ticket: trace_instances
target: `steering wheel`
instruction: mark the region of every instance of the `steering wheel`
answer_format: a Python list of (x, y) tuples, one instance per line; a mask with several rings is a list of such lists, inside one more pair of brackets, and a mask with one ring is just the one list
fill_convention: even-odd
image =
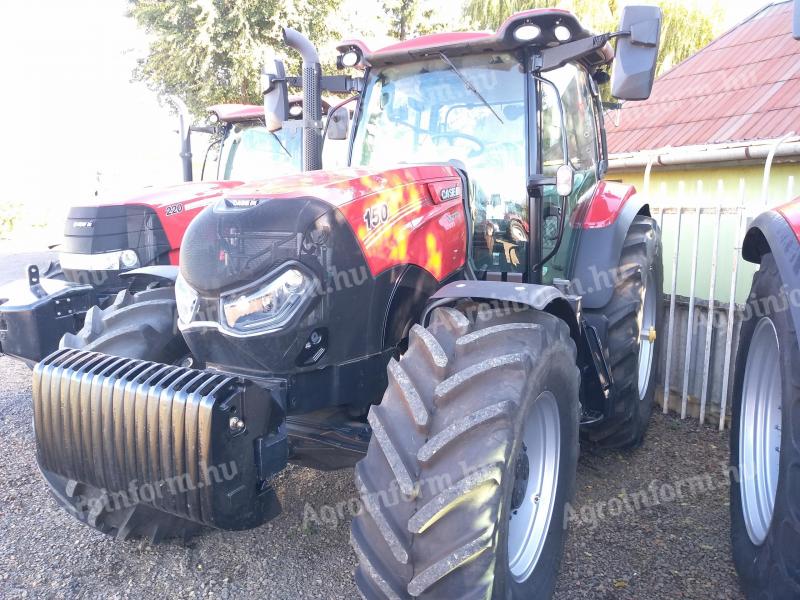
[(430, 134), (431, 141), (435, 141), (438, 138), (444, 138), (451, 139), (462, 138), (477, 145), (477, 149), (470, 153), (470, 156), (476, 156), (483, 153), (486, 147), (485, 143), (475, 136), (459, 132), (444, 132), (442, 133)]

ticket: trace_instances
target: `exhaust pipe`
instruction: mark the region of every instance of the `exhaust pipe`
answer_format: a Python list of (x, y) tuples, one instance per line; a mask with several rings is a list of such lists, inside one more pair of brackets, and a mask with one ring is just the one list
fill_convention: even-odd
[(193, 181), (192, 153), (191, 148), (191, 131), (190, 126), (191, 118), (186, 104), (178, 97), (171, 94), (168, 98), (178, 111), (179, 117), (179, 133), (181, 141), (181, 149), (180, 156), (182, 165), (183, 177), (183, 182), (189, 182)]
[(310, 40), (298, 31), (287, 27), (282, 29), (284, 41), (288, 46), (296, 50), (302, 57), (303, 115), (302, 135), (303, 149), (303, 171), (319, 170), (322, 168), (322, 140), (321, 136), (322, 126), (321, 91), (321, 66), (318, 52)]

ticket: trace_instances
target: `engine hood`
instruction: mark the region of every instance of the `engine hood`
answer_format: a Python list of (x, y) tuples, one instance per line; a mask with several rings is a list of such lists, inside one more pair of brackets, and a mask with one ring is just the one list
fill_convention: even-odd
[(282, 199), (314, 197), (338, 208), (348, 204), (362, 197), (404, 187), (417, 182), (458, 177), (456, 169), (450, 165), (422, 164), (420, 165), (403, 165), (386, 168), (348, 168), (292, 174), (242, 186), (226, 194), (227, 199)]
[(76, 204), (75, 208), (93, 208), (97, 206), (115, 206), (140, 205), (160, 209), (180, 203), (188, 203), (216, 198), (233, 189), (242, 186), (244, 182), (238, 181), (206, 181), (185, 183), (162, 187), (145, 188), (131, 195), (111, 194), (104, 198), (85, 204)]
[[(408, 244), (407, 239), (432, 219), (450, 226), (459, 217), (444, 213), (460, 207), (460, 176), (451, 165), (404, 165), (388, 169), (354, 168), (293, 174), (239, 187), (207, 208), (191, 222), (181, 247), (180, 262), (182, 275), (190, 285), (207, 297), (216, 297), (225, 292), (252, 284), (286, 261), (299, 261), (324, 282), (343, 270), (366, 268), (374, 276), (396, 264), (415, 262), (426, 267), (432, 256), (436, 263), (430, 270), (436, 277), (443, 269), (440, 253), (428, 243)], [(401, 248), (417, 249), (426, 256), (415, 257)], [(448, 259), (458, 262), (460, 258), (449, 252)]]

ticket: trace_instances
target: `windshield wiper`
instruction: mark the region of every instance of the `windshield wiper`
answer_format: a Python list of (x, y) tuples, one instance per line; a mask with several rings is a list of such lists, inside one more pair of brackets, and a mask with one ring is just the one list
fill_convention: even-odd
[(481, 101), (494, 115), (501, 123), (505, 123), (494, 109), (477, 89), (457, 68), (452, 62), (443, 52), (438, 52), (441, 58), (457, 76), (461, 80), (465, 87), (481, 100)]

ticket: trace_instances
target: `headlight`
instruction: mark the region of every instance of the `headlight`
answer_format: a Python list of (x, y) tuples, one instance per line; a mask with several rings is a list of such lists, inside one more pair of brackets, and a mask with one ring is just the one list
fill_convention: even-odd
[(139, 259), (137, 254), (134, 250), (125, 250), (120, 253), (120, 264), (122, 268), (129, 269), (133, 269), (139, 266)]
[(228, 327), (242, 331), (282, 326), (290, 319), (313, 290), (313, 280), (298, 268), (288, 268), (257, 291), (247, 294), (237, 294), (221, 298), (223, 320)]
[(198, 294), (193, 288), (192, 289), (180, 273), (175, 281), (175, 293), (178, 316), (180, 321), (187, 324), (191, 322), (194, 317), (198, 301)]

